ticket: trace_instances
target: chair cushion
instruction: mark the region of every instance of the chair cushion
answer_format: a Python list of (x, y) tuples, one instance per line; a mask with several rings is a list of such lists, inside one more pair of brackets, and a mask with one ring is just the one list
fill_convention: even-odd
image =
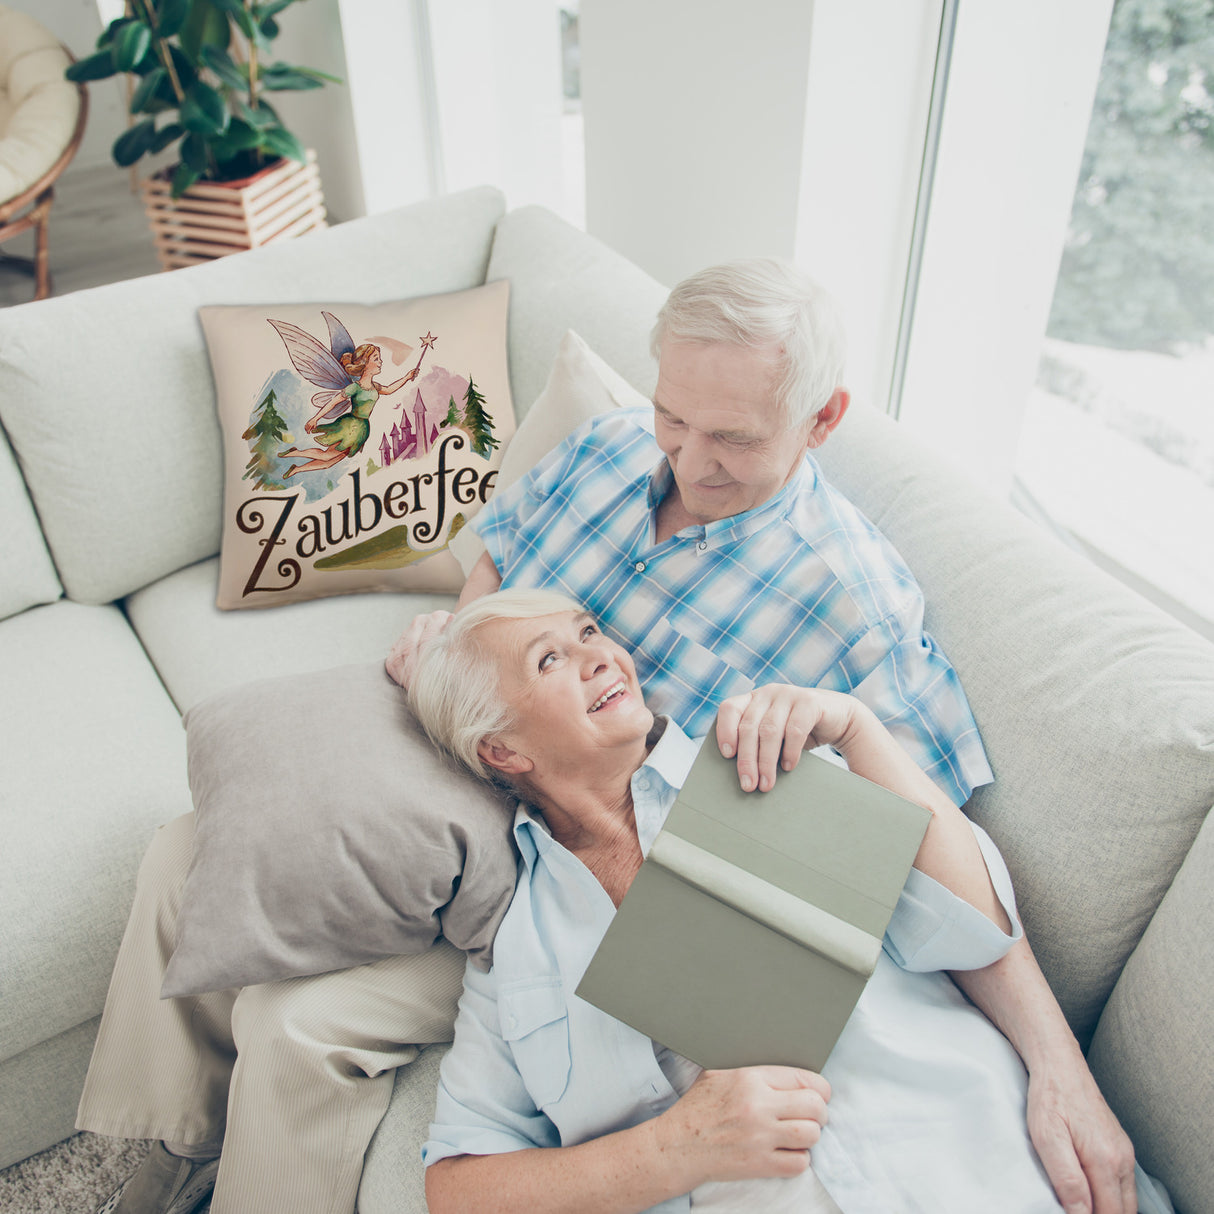
[(0, 623), (0, 662), (6, 692), (0, 699), (0, 734), (4, 739), (4, 794), (0, 804), (0, 827), (7, 859), (5, 880), (0, 883), (0, 974), (0, 1058), (9, 1058), (100, 1013), (130, 906), (137, 867), (156, 826), (191, 809), (185, 770), (185, 736), (179, 717), (121, 612), (116, 607), (90, 607), (63, 601), (32, 609)]
[(19, 469), (7, 440), (0, 433), (0, 519), (4, 519), (0, 531), (0, 619), (38, 605), (52, 602), (61, 596), (62, 591)]

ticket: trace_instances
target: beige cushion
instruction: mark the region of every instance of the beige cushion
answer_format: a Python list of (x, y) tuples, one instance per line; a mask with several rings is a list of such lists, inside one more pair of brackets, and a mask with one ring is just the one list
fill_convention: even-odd
[(1209, 817), (1115, 988), (1095, 1033), (1089, 1058), (1094, 1073), (1113, 1108), (1134, 1141), (1140, 1160), (1148, 1171), (1166, 1178), (1171, 1195), (1180, 1210), (1209, 1210), (1214, 1197), (1214, 1038), (1211, 1034), (1211, 1011), (1214, 1001), (1214, 817)]
[[(505, 452), (495, 491), (509, 486), (528, 471), (564, 438), (583, 423), (611, 408), (644, 405), (649, 402), (592, 350), (578, 334), (570, 329), (563, 338), (543, 392), (531, 407)], [(486, 549), (472, 528), (460, 532), (451, 542), (450, 549), (467, 575)]]
[[(505, 348), (509, 284), (503, 281), (443, 295), (371, 305), (352, 303), (270, 304), (199, 309), (214, 374), (220, 420), (224, 432), (226, 485), (218, 605), (225, 608), (274, 607), (303, 599), (368, 591), (459, 592), (464, 576), (446, 544), (477, 513), (492, 492), (503, 449), (515, 431)], [(358, 385), (337, 359), (366, 344), (378, 349), (382, 365), (371, 382), (385, 389), (416, 376), (391, 393), (371, 393), (368, 406), (356, 406), (346, 393)]]

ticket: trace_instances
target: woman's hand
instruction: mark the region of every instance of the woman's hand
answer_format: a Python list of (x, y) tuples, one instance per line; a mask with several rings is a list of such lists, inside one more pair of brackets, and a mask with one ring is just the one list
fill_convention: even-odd
[(702, 1073), (679, 1101), (656, 1119), (654, 1127), (660, 1152), (672, 1163), (685, 1170), (689, 1189), (702, 1182), (768, 1177), (792, 1177), (805, 1171), (809, 1164), (809, 1151), (818, 1141), (827, 1119), (827, 1106), (831, 1093), (829, 1083), (817, 1073), (787, 1066), (759, 1066)]
[(820, 745), (844, 745), (857, 724), (858, 715), (867, 711), (855, 698), (838, 692), (776, 684), (770, 684), (724, 701), (718, 713), (716, 732), (721, 753), (728, 758), (736, 755), (740, 784), (744, 791), (767, 791), (773, 788), (778, 767), (788, 772), (796, 766), (803, 751)]
[(385, 661), (387, 672), (398, 684), (407, 689), (414, 671), (418, 652), (428, 641), (442, 632), (453, 617), (451, 612), (440, 610), (416, 617), (393, 646)]

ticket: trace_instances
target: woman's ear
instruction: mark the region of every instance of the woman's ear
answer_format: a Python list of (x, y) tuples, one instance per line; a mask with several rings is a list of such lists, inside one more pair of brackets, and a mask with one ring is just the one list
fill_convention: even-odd
[(528, 772), (534, 767), (532, 761), (519, 752), (513, 750), (497, 739), (485, 739), (478, 744), (477, 751), (480, 758), (486, 765), (504, 774), (516, 775)]

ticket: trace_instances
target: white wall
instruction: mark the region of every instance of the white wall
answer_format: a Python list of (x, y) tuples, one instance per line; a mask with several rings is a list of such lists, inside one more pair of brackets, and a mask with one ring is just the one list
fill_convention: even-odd
[(704, 0), (694, 5), (682, 0), (583, 0), (581, 7), (581, 71), (585, 133), (587, 230), (632, 259), (660, 280), (670, 284), (711, 262), (749, 255), (793, 256), (797, 229), (813, 6), (805, 0)]

